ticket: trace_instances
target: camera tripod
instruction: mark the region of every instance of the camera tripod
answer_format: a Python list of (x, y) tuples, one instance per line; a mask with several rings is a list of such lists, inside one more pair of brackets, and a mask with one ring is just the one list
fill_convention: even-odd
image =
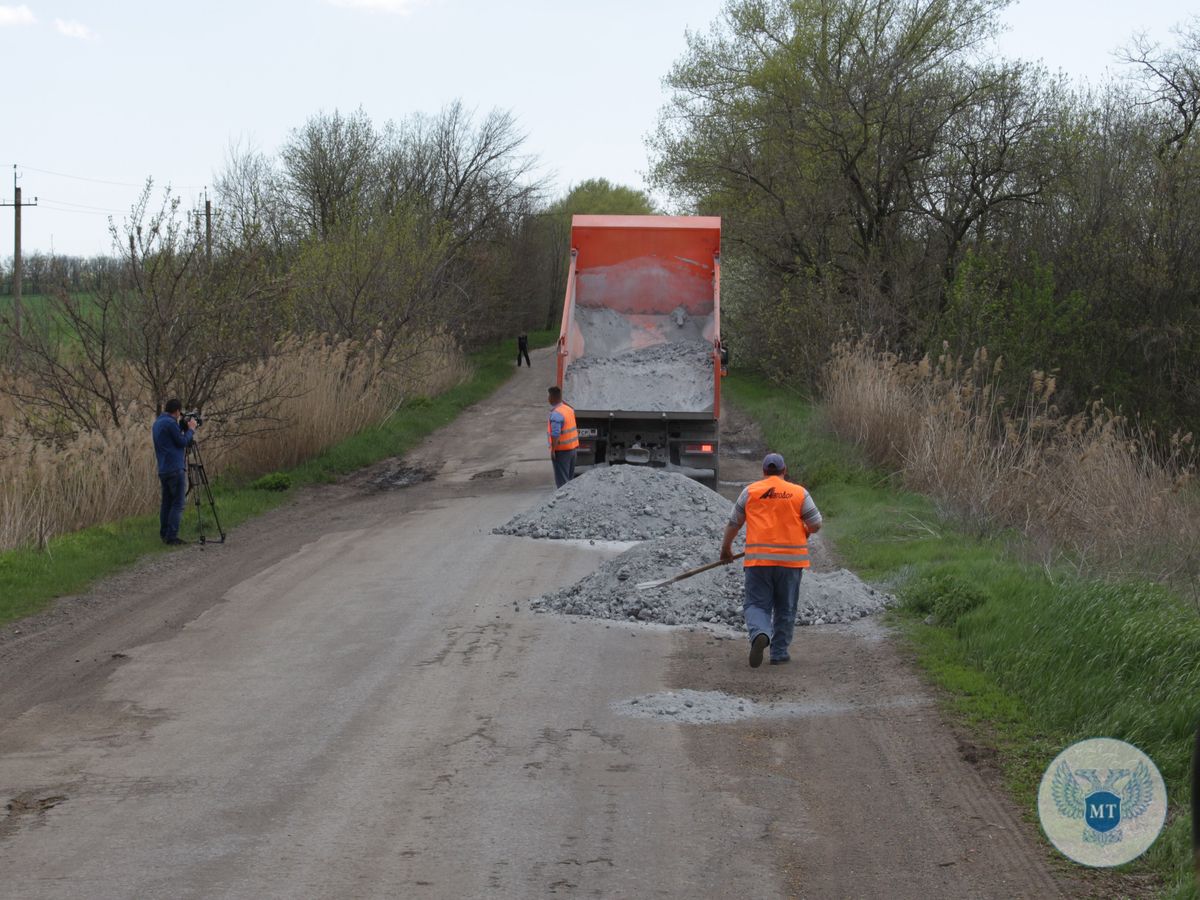
[[(209, 479), (207, 475), (199, 444), (194, 437), (186, 449), (188, 484), (187, 491), (192, 497), (196, 511), (199, 543), (225, 543), (226, 535), (220, 523)], [(203, 506), (206, 502), (219, 535), (219, 540), (211, 540), (206, 537)]]

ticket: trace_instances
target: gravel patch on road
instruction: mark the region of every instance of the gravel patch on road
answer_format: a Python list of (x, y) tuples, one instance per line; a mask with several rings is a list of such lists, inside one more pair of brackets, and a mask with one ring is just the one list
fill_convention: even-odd
[(753, 701), (716, 691), (700, 691), (686, 689), (678, 691), (650, 694), (612, 703), (612, 709), (619, 714), (642, 718), (661, 718), (688, 724), (716, 724), (733, 722), (753, 717), (761, 714), (757, 706)]
[[(714, 560), (719, 550), (719, 539), (708, 542), (692, 537), (668, 537), (647, 541), (602, 564), (599, 569), (575, 584), (531, 600), (531, 609), (542, 612), (553, 612), (615, 620), (630, 620), (675, 625), (702, 623), (722, 624), (738, 628), (744, 625), (742, 610), (744, 583), (741, 562), (721, 567), (667, 586), (639, 591), (637, 583), (663, 578)], [(844, 568), (829, 573), (809, 570), (803, 576), (796, 620), (799, 625), (847, 623), (878, 612), (895, 602), (891, 596), (870, 586)]]
[(694, 480), (680, 474), (635, 466), (621, 465), (593, 468), (565, 485), (542, 505), (518, 515), (493, 531), (498, 534), (557, 539), (590, 539), (610, 541), (637, 541), (666, 536), (690, 536), (691, 540), (707, 548), (720, 539), (733, 506), (728, 500)]
[(867, 701), (861, 705), (822, 699), (793, 702), (770, 702), (760, 703), (716, 691), (700, 691), (684, 689), (643, 695), (612, 703), (611, 708), (620, 715), (697, 725), (730, 723), (754, 717), (769, 718), (830, 716), (847, 715), (866, 709), (907, 709), (928, 706), (930, 702), (927, 697), (909, 696), (896, 697), (880, 702)]
[(714, 367), (712, 345), (699, 341), (672, 341), (608, 356), (584, 356), (570, 363), (565, 373), (563, 386), (564, 398), (573, 408), (580, 410), (703, 412), (712, 411), (714, 401)]

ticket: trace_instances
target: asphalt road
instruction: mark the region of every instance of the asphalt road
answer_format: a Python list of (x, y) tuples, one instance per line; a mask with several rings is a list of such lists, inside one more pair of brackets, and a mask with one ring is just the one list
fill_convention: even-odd
[[(1042, 897), (1074, 893), (1031, 826), (1021, 822), (974, 750), (943, 723), (928, 693), (879, 624), (799, 630), (790, 667), (747, 669), (743, 641), (705, 632), (575, 620), (528, 612), (526, 598), (577, 580), (614, 551), (603, 547), (491, 535), (491, 528), (542, 498), (553, 484), (544, 444), (544, 391), (551, 359), (544, 350), (506, 386), (409, 455), (335, 486), (308, 490), (286, 507), (236, 530), (226, 547), (191, 548), (149, 563), (13, 628), (0, 639), (0, 796), (9, 803), (0, 825), (0, 896), (28, 898), (667, 897)], [(703, 727), (620, 717), (611, 704), (650, 692), (683, 687), (801, 703), (812, 712), (795, 718)]]

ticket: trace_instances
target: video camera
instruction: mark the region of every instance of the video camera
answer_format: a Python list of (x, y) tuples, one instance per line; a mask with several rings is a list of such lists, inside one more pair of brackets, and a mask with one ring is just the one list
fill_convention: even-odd
[(183, 411), (180, 416), (179, 423), (181, 430), (186, 431), (188, 427), (188, 420), (194, 420), (196, 427), (203, 426), (203, 418), (199, 410)]

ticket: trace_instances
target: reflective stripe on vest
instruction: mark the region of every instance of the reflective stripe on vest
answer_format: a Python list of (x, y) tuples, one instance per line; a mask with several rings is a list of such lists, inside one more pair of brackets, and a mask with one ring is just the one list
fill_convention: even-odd
[(562, 415), (564, 420), (561, 432), (557, 439), (552, 434), (552, 424), (548, 416), (547, 425), (547, 432), (550, 449), (555, 452), (577, 449), (579, 445), (577, 426), (573, 409), (565, 403), (561, 403), (552, 408), (551, 412), (557, 411)]
[(769, 476), (749, 486), (746, 507), (746, 545), (745, 566), (779, 566), (793, 568), (806, 568), (810, 565), (807, 544), (807, 530), (803, 524), (802, 512), (806, 494), (804, 487), (786, 481), (778, 476)]

